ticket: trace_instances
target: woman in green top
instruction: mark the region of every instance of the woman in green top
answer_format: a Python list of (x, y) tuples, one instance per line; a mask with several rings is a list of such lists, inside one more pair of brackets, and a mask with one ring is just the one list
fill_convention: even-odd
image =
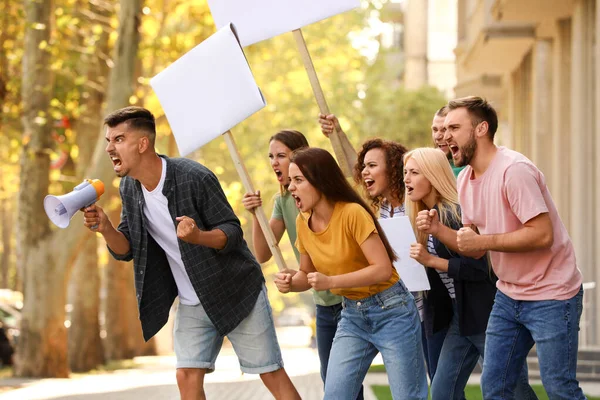
[[(292, 244), (296, 258), (299, 262), (299, 253), (295, 246), (296, 240), (296, 218), (299, 212), (292, 197), (287, 189), (290, 183), (289, 172), (290, 158), (293, 151), (300, 148), (309, 146), (308, 141), (302, 133), (294, 130), (283, 130), (273, 135), (269, 140), (269, 158), (274, 172), (280, 185), (280, 193), (276, 194), (273, 213), (269, 223), (278, 244), (286, 230)], [(321, 377), (324, 383), (333, 339), (335, 335), (342, 308), (342, 297), (335, 295), (328, 291), (313, 291), (313, 296), (316, 306), (316, 326), (317, 346), (320, 362)], [(252, 213), (253, 217), (252, 233), (254, 249), (257, 260), (261, 263), (268, 261), (272, 255), (254, 212), (255, 208), (262, 205), (260, 190), (255, 193), (245, 193), (242, 202), (245, 208)], [(363, 400), (363, 392), (362, 388), (357, 399)]]

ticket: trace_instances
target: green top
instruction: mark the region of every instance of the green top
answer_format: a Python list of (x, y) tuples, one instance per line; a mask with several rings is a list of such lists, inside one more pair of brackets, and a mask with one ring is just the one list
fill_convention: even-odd
[(451, 167), (456, 178), (457, 178), (459, 174), (465, 167), (466, 166), (458, 167), (455, 166), (452, 158), (450, 158), (449, 161)]
[[(295, 246), (297, 237), (296, 224), (296, 219), (299, 211), (295, 204), (295, 201), (291, 195), (287, 190), (283, 195), (278, 193), (275, 198), (274, 206), (272, 215), (272, 219), (283, 220), (287, 232), (293, 248), (294, 253), (298, 262), (300, 262), (300, 254)], [(330, 291), (317, 291), (313, 290), (313, 298), (316, 304), (323, 306), (329, 306), (341, 303), (343, 297), (332, 294)]]

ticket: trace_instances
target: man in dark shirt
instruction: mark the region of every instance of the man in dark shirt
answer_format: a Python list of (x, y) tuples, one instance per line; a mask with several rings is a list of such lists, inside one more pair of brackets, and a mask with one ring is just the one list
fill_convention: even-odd
[(243, 372), (258, 374), (275, 398), (300, 399), (284, 368), (261, 269), (244, 241), (241, 227), (215, 175), (203, 165), (187, 159), (171, 158), (156, 154), (154, 146), (156, 133), (154, 116), (147, 110), (139, 107), (127, 107), (116, 111), (105, 118), (107, 148), (115, 173), (121, 178), (120, 191), (122, 202), (121, 222), (116, 230), (100, 206), (89, 206), (84, 213), (84, 224), (93, 231), (103, 234), (112, 255), (119, 260), (134, 260), (135, 286), (144, 339), (149, 340), (167, 322), (170, 307), (177, 295), (180, 301), (174, 326), (174, 346), (177, 359), (177, 381), (182, 399), (204, 399), (203, 383), (205, 374), (214, 370), (215, 362), (225, 335), (232, 342)]

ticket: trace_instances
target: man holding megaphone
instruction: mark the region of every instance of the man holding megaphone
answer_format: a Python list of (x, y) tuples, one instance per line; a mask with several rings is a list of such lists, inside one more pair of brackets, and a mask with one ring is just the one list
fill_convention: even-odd
[(177, 361), (177, 381), (182, 399), (204, 399), (203, 384), (205, 372), (212, 372), (225, 335), (232, 341), (243, 372), (258, 374), (275, 398), (299, 399), (298, 394), (284, 369), (261, 269), (245, 242), (239, 220), (235, 215), (215, 175), (201, 164), (184, 158), (169, 158), (155, 153), (155, 118), (148, 110), (138, 107), (125, 107), (105, 117), (107, 151), (117, 176), (121, 177), (120, 190), (122, 205), (121, 221), (116, 230), (100, 206), (94, 205), (84, 208), (84, 225), (104, 236), (111, 254), (117, 259), (125, 261), (134, 260), (135, 287), (144, 338), (149, 341), (167, 321), (170, 308), (177, 295), (180, 301), (175, 321), (174, 344)]

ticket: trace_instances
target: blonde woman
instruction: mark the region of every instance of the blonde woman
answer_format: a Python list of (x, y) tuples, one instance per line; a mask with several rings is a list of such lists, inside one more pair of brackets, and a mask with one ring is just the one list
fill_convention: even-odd
[[(417, 242), (411, 245), (411, 257), (426, 266), (431, 288), (428, 294), (425, 310), (425, 330), (430, 332), (449, 323), (449, 327), (441, 352), (436, 373), (431, 384), (432, 400), (462, 399), (466, 383), (480, 356), (484, 356), (485, 331), (496, 293), (495, 278), (491, 272), (485, 256), (479, 259), (470, 258), (458, 254), (455, 243), (445, 243), (441, 225), (456, 231), (462, 227), (455, 178), (443, 152), (432, 148), (419, 148), (405, 154), (404, 163), (406, 194), (406, 209), (416, 234)], [(527, 383), (527, 371), (524, 367), (517, 394), (518, 399), (537, 398)]]

